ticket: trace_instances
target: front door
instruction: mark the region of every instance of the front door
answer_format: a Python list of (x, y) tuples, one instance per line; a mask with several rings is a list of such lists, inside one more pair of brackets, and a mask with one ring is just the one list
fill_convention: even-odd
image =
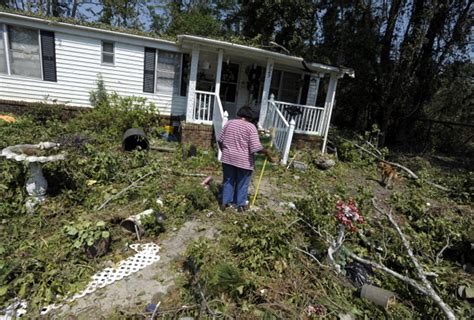
[(240, 68), (239, 64), (230, 62), (228, 63), (224, 62), (222, 66), (221, 82), (220, 89), (220, 98), (223, 105), (224, 110), (228, 112), (230, 119), (236, 118), (237, 108), (238, 94), (239, 74)]

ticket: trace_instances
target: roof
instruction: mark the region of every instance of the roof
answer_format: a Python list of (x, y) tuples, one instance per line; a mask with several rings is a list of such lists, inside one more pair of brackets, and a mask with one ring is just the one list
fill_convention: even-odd
[(251, 46), (225, 41), (190, 35), (179, 35), (176, 41), (165, 39), (149, 33), (113, 28), (98, 27), (95, 25), (84, 25), (37, 17), (14, 13), (0, 12), (0, 22), (12, 24), (19, 24), (20, 20), (22, 25), (54, 31), (61, 32), (72, 32), (86, 36), (99, 38), (107, 40), (118, 41), (125, 41), (118, 38), (125, 38), (127, 43), (160, 48), (167, 50), (176, 51), (186, 46), (198, 45), (205, 47), (221, 48), (227, 51), (239, 54), (244, 54), (249, 57), (271, 59), (278, 63), (316, 73), (328, 73), (337, 74), (340, 76), (348, 75), (354, 78), (354, 72), (352, 69), (332, 66), (318, 63), (305, 61), (302, 57), (287, 55)]

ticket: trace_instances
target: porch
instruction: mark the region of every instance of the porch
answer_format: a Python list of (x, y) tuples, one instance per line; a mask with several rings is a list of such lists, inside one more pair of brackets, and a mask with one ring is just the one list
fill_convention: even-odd
[[(274, 147), (281, 153), (282, 165), (288, 162), (288, 155), (294, 134), (318, 136), (323, 140), (321, 150), (325, 152), (330, 121), (338, 78), (349, 72), (338, 68), (319, 64), (306, 64), (302, 58), (289, 56), (270, 51), (214, 40), (191, 36), (180, 36), (178, 41), (184, 50), (190, 50), (190, 60), (188, 72), (186, 122), (192, 124), (199, 124), (213, 126), (214, 137), (218, 135), (227, 120), (235, 118), (237, 110), (244, 105), (248, 105), (260, 114), (258, 128), (264, 130), (275, 129)], [(327, 92), (320, 92), (320, 86)]]

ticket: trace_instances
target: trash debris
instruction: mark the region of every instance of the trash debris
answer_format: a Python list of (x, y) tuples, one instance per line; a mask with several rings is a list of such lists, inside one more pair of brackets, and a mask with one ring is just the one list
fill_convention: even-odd
[(318, 168), (322, 170), (326, 170), (334, 166), (336, 162), (332, 159), (316, 159), (314, 162)]
[(293, 168), (294, 168), (301, 171), (306, 171), (308, 168), (307, 164), (304, 163), (299, 161), (293, 161)]
[(129, 217), (121, 222), (121, 226), (123, 230), (132, 233), (136, 233), (138, 240), (145, 232), (145, 231), (142, 225), (141, 220), (143, 218), (156, 212), (152, 209), (148, 209), (140, 213)]
[(160, 137), (168, 142), (178, 142), (178, 141), (177, 137), (173, 134), (171, 133), (165, 132), (161, 134)]
[(203, 180), (201, 184), (204, 188), (208, 188), (210, 184), (213, 180), (213, 177), (211, 176), (206, 177), (204, 180)]
[(211, 217), (215, 214), (214, 213), (213, 211), (209, 211), (206, 215), (209, 219)]
[(17, 121), (16, 120), (14, 117), (6, 115), (0, 115), (0, 120), (1, 120), (5, 121), (9, 123), (13, 123)]
[(280, 202), (279, 205), (281, 207), (286, 207), (293, 210), (297, 208), (296, 207), (295, 203), (291, 202)]
[[(92, 280), (82, 292), (76, 294), (70, 298), (65, 300), (65, 302), (71, 302), (83, 297), (88, 294), (122, 279), (160, 260), (160, 256), (158, 254), (160, 247), (153, 243), (148, 243), (144, 244), (133, 244), (129, 247), (138, 253), (122, 261), (114, 268), (106, 268), (92, 276)], [(43, 308), (40, 313), (44, 315), (53, 310), (60, 308), (64, 304), (61, 303), (57, 304), (52, 304)]]
[(326, 308), (322, 305), (308, 305), (305, 310), (308, 317), (309, 316), (316, 315), (321, 316), (325, 316), (327, 312)]
[(474, 287), (460, 286), (457, 291), (460, 298), (465, 299), (474, 299)]
[(109, 238), (105, 238), (101, 237), (102, 238), (98, 239), (90, 246), (86, 244), (84, 248), (86, 254), (88, 258), (92, 259), (98, 257), (104, 256), (108, 251), (110, 247), (111, 242), (111, 238), (109, 234)]
[(360, 288), (365, 284), (369, 284), (373, 283), (370, 280), (370, 275), (372, 272), (371, 268), (363, 264), (356, 261), (349, 263), (345, 266), (346, 274), (346, 275), (354, 286), (358, 288)]
[(26, 314), (27, 310), (27, 301), (23, 300), (16, 299), (13, 303), (6, 308), (1, 310), (0, 311), (0, 320), (10, 320), (17, 319), (21, 317)]
[(392, 292), (379, 287), (367, 284), (364, 284), (361, 289), (360, 296), (361, 298), (365, 298), (379, 306), (386, 308), (395, 301), (395, 293)]
[(139, 128), (132, 128), (127, 130), (126, 130), (123, 136), (122, 142), (122, 146), (123, 150), (127, 151), (131, 151), (136, 149), (139, 147), (144, 150), (148, 150), (149, 148), (149, 142), (147, 137), (143, 129)]
[(348, 313), (344, 314), (340, 313), (338, 315), (338, 319), (341, 320), (356, 320), (355, 316), (352, 314)]
[(187, 160), (185, 159), (193, 157), (197, 156), (197, 149), (195, 145), (191, 145), (187, 151), (185, 147), (183, 150), (182, 156), (183, 160)]
[(157, 306), (157, 304), (151, 303), (146, 306), (144, 311), (146, 312), (144, 313), (153, 313)]

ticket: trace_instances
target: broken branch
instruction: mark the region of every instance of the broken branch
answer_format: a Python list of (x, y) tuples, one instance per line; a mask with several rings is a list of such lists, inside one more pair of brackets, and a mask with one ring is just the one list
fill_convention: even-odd
[(328, 268), (329, 267), (323, 264), (312, 254), (311, 253), (300, 248), (295, 246), (293, 246), (296, 250), (301, 252), (309, 256), (312, 260), (316, 261), (316, 262), (319, 266), (324, 268)]
[(128, 186), (116, 194), (109, 197), (105, 202), (101, 204), (96, 211), (99, 211), (105, 207), (108, 203), (114, 199), (118, 198), (121, 195), (126, 192), (130, 189), (136, 186), (137, 183), (142, 180), (149, 176), (154, 174), (158, 172), (157, 170), (148, 173), (140, 177), (136, 180), (134, 181)]
[(439, 260), (443, 253), (450, 245), (450, 240), (449, 235), (446, 242), (446, 245), (440, 250), (436, 256), (435, 263), (436, 265), (439, 264)]
[(423, 284), (424, 285), (425, 293), (428, 296), (436, 303), (445, 314), (448, 319), (455, 319), (454, 313), (451, 309), (441, 298), (432, 287), (432, 286), (428, 279), (426, 278), (426, 274), (412, 250), (410, 244), (396, 221), (392, 218), (391, 212), (387, 212), (378, 207), (375, 201), (372, 200), (374, 208), (380, 213), (384, 214), (388, 219), (392, 225), (396, 230), (401, 239), (404, 246), (407, 251), (410, 258), (416, 269), (418, 276)]
[[(410, 177), (416, 180), (420, 180), (420, 179), (413, 171), (406, 167), (400, 164), (388, 161), (383, 159), (379, 156), (373, 152), (368, 150), (365, 148), (347, 139), (341, 137), (341, 139), (345, 141), (350, 143), (362, 151), (372, 156), (380, 161), (382, 161), (390, 165), (398, 168), (403, 170), (403, 171), (407, 172)], [(429, 180), (424, 180), (426, 183), (434, 187), (444, 191), (448, 192), (451, 190), (447, 188), (437, 184)]]

